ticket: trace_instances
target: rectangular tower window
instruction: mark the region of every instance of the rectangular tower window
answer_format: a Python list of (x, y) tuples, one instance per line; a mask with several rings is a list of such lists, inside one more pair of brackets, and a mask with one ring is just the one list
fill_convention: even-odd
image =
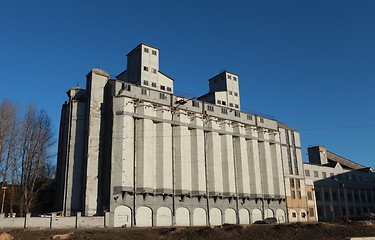
[(292, 199), (295, 199), (296, 198), (296, 194), (295, 191), (292, 191), (291, 193)]
[(171, 87), (167, 87), (167, 91), (170, 92), (172, 91)]
[(214, 111), (214, 107), (210, 105), (208, 105), (207, 108), (208, 111)]
[(167, 99), (167, 97), (164, 93), (160, 93), (160, 97), (159, 95), (160, 99), (166, 100), (164, 99)]
[(236, 117), (240, 117), (240, 112), (236, 111), (235, 110), (234, 114)]
[(223, 114), (228, 114), (228, 110), (226, 108), (222, 108), (221, 111)]
[(229, 106), (232, 107), (233, 107), (233, 103), (229, 103)]
[(144, 71), (148, 71), (148, 67), (146, 66), (144, 66)]
[(156, 88), (157, 86), (158, 85), (154, 82), (152, 82), (152, 87)]
[(298, 199), (301, 199), (302, 198), (301, 193), (301, 191), (298, 191), (297, 193)]
[(157, 70), (156, 72), (156, 69), (152, 68), (152, 73), (155, 74), (156, 74)]
[(311, 191), (307, 191), (307, 196), (308, 200), (312, 200), (312, 192)]
[(237, 81), (237, 77), (233, 76), (233, 80), (236, 81)]
[(221, 104), (221, 101), (219, 100), (217, 100), (217, 104)]
[(141, 93), (142, 95), (146, 95), (149, 96), (149, 90), (144, 88), (141, 88)]
[(154, 50), (152, 50), (152, 53), (153, 55), (157, 55), (157, 52)]
[(231, 77), (232, 76), (228, 75), (228, 79), (231, 79)]
[(294, 180), (295, 179), (290, 179), (290, 184), (291, 188), (294, 188), (295, 187)]
[(192, 106), (197, 107), (199, 107), (199, 102), (193, 100), (192, 102)]
[(144, 85), (148, 86), (148, 84), (149, 84), (147, 80), (145, 80), (143, 81)]
[(310, 171), (309, 170), (305, 170), (305, 176), (309, 177), (310, 175)]
[(234, 92), (234, 96), (238, 96), (238, 93), (236, 92)]
[(229, 95), (232, 95), (234, 93), (231, 91), (229, 91)]
[(132, 85), (124, 84), (122, 85), (122, 89), (127, 91), (131, 91), (131, 86)]
[(250, 120), (252, 120), (252, 115), (247, 115), (247, 119)]
[(144, 52), (147, 53), (149, 52), (149, 49), (148, 48), (144, 48)]
[(318, 171), (314, 171), (314, 177), (317, 178), (319, 177), (319, 175)]
[(165, 90), (165, 86), (161, 85), (160, 88), (161, 90)]
[(296, 179), (296, 187), (298, 188), (302, 187), (300, 185), (300, 180), (298, 179)]
[(238, 110), (239, 106), (238, 104), (237, 104), (235, 104), (235, 108), (237, 108)]
[(322, 178), (327, 178), (327, 173), (326, 172), (322, 172)]
[(222, 101), (222, 105), (226, 105), (226, 102), (224, 101)]

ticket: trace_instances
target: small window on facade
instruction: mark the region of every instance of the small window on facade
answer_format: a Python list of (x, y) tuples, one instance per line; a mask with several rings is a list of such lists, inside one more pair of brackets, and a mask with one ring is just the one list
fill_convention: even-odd
[(156, 69), (152, 68), (152, 73), (155, 74), (157, 73)]
[(222, 108), (221, 111), (223, 114), (228, 114), (228, 110), (226, 108)]
[(167, 91), (170, 92), (172, 91), (171, 87), (167, 87)]
[(214, 111), (214, 106), (208, 105), (207, 108), (208, 111)]
[(222, 105), (226, 105), (226, 102), (224, 101), (222, 101)]
[(295, 191), (293, 191), (291, 192), (292, 198), (293, 199), (297, 198), (296, 197), (296, 195)]
[(295, 187), (294, 180), (295, 179), (290, 179), (290, 184), (291, 188), (294, 188)]
[(238, 93), (236, 92), (234, 92), (234, 96), (238, 96)]
[(166, 94), (162, 93), (160, 93), (160, 97), (159, 95), (160, 99), (165, 99), (163, 100), (167, 99), (167, 98)]
[(314, 208), (309, 208), (309, 215), (310, 217), (314, 217)]
[(233, 76), (233, 80), (236, 81), (237, 81), (237, 77)]
[(231, 91), (229, 91), (229, 95), (232, 95), (234, 93)]
[(235, 108), (237, 108), (238, 110), (239, 106), (238, 104), (237, 104), (235, 104)]
[(147, 80), (145, 80), (143, 81), (144, 85), (148, 86), (149, 84)]
[(192, 106), (197, 107), (199, 107), (199, 102), (193, 100), (192, 102)]
[(305, 176), (309, 176), (308, 177), (310, 176), (310, 171), (309, 170), (305, 170)]
[(149, 51), (149, 49), (148, 48), (144, 48), (144, 52), (148, 53)]
[(156, 88), (157, 86), (158, 85), (154, 82), (152, 82), (152, 87)]
[(260, 117), (259, 121), (261, 122), (259, 123), (264, 123), (264, 118)]
[(252, 120), (252, 115), (247, 115), (247, 119), (250, 120)]
[(298, 179), (296, 179), (296, 187), (299, 188), (301, 187), (300, 182), (300, 180)]
[(301, 199), (302, 198), (301, 193), (301, 191), (298, 191), (297, 193), (298, 199)]
[(157, 54), (156, 50), (152, 50), (152, 54), (154, 55), (158, 55)]
[(296, 218), (297, 214), (296, 216), (296, 212), (292, 212), (292, 217), (295, 218)]
[(307, 191), (307, 196), (308, 200), (312, 200), (312, 192), (311, 191)]
[(232, 107), (233, 107), (233, 103), (229, 103), (229, 106)]
[(236, 117), (240, 117), (240, 112), (236, 111), (235, 110), (234, 114)]
[(141, 88), (141, 93), (142, 95), (146, 95), (149, 96), (149, 90), (144, 88)]
[(221, 104), (221, 101), (219, 100), (217, 100), (217, 104)]
[(122, 89), (127, 91), (131, 91), (131, 86), (127, 84), (123, 84), (122, 87)]
[(160, 89), (163, 90), (165, 90), (165, 86), (161, 85), (160, 84)]
[(228, 75), (228, 79), (231, 79), (231, 77), (232, 76)]
[(148, 67), (146, 66), (144, 66), (144, 71), (148, 71)]
[(327, 178), (327, 173), (326, 172), (322, 172), (322, 178)]
[(319, 175), (318, 171), (314, 171), (314, 177), (317, 178), (319, 177)]

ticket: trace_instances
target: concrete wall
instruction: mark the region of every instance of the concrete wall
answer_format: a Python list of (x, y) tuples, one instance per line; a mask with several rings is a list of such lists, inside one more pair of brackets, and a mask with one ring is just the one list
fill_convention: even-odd
[(7, 217), (6, 218), (4, 214), (0, 214), (0, 228), (40, 228), (44, 229), (51, 228), (84, 228), (105, 227), (109, 227), (109, 213), (107, 213), (103, 216), (93, 217), (81, 217), (81, 213), (77, 213), (77, 216), (73, 217), (58, 217), (54, 214), (48, 217), (32, 217), (28, 214), (24, 217)]

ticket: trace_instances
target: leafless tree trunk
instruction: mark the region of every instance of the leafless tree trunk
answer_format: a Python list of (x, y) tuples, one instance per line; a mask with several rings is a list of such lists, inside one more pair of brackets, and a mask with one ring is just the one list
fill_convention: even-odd
[(20, 138), (21, 136), (21, 147), (20, 151), (21, 161), (21, 190), (23, 194), (23, 207), (26, 212), (30, 212), (30, 210), (35, 204), (39, 192), (45, 188), (50, 182), (51, 177), (50, 172), (52, 165), (50, 161), (51, 157), (50, 150), (54, 144), (52, 126), (49, 117), (45, 111), (37, 111), (34, 106), (30, 105), (27, 109), (22, 124)]

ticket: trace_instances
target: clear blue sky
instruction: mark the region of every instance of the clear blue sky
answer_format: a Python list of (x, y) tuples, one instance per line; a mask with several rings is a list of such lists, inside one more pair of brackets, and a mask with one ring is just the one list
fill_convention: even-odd
[(208, 89), (207, 79), (217, 74), (223, 69), (239, 74), (242, 108), (268, 114), (300, 131), (304, 152), (304, 161), (307, 161), (306, 148), (310, 145), (324, 145), (332, 152), (367, 166), (375, 167), (374, 151), (375, 147), (375, 67), (375, 0), (350, 1), (342, 0), (251, 1), (247, 0), (237, 1), (210, 0), (200, 1), (145, 0), (139, 1), (82, 1), (43, 0), (45, 1), (0, 1), (0, 64), (1, 76), (0, 99), (7, 97), (24, 105), (32, 103), (46, 110), (52, 118), (57, 138), (61, 105), (67, 98), (65, 92), (73, 86), (85, 87), (85, 75), (99, 64), (101, 68), (114, 75), (124, 70), (126, 65), (125, 55), (141, 42), (160, 48), (160, 70), (175, 79), (175, 90), (195, 96), (203, 95)]

